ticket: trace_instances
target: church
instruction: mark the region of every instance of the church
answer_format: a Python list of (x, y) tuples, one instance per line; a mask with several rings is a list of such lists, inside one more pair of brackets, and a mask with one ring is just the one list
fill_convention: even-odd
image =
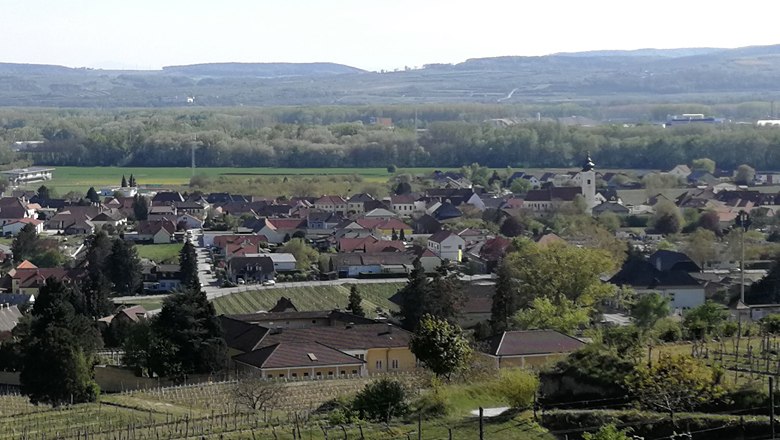
[(589, 154), (588, 154), (583, 165), (582, 169), (571, 181), (579, 184), (572, 186), (551, 187), (535, 190), (530, 190), (527, 194), (524, 200), (523, 207), (535, 213), (542, 215), (556, 211), (565, 203), (570, 203), (574, 201), (577, 195), (581, 195), (583, 198), (587, 207), (586, 213), (590, 214), (593, 208), (598, 204), (596, 198), (596, 181), (595, 166)]

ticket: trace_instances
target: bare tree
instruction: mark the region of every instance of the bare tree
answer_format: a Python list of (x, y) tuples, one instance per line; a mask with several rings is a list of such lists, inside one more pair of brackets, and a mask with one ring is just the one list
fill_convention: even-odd
[(244, 406), (256, 411), (260, 410), (267, 409), (270, 404), (281, 395), (284, 389), (283, 383), (274, 380), (263, 378), (259, 372), (245, 373), (238, 378), (237, 382), (234, 386), (232, 392), (235, 404)]

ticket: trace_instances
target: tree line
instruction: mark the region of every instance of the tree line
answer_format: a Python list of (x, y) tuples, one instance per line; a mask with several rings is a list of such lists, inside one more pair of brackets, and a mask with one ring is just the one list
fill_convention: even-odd
[(79, 112), (0, 114), (0, 140), (9, 144), (14, 141), (43, 140), (43, 144), (17, 154), (2, 146), (0, 157), (2, 163), (24, 160), (37, 164), (68, 166), (189, 166), (191, 149), (195, 148), (196, 162), (202, 166), (240, 167), (255, 166), (300, 167), (385, 167), (391, 165), (403, 167), (455, 167), (475, 162), (492, 167), (569, 167), (578, 165), (587, 151), (591, 152), (596, 163), (602, 168), (668, 168), (704, 157), (712, 159), (722, 168), (733, 169), (744, 162), (763, 169), (780, 169), (780, 131), (751, 125), (695, 125), (666, 128), (656, 125), (635, 125), (570, 126), (553, 122), (533, 122), (502, 126), (484, 121), (498, 116), (492, 111), (467, 111), (459, 116), (443, 107), (439, 112), (415, 123), (407, 124), (409, 112), (396, 111), (401, 118), (393, 130), (369, 124), (370, 115), (395, 114), (386, 109), (365, 109), (361, 112), (333, 109), (334, 114), (318, 113), (314, 116), (302, 110), (242, 112), (194, 111), (132, 111), (99, 113)]

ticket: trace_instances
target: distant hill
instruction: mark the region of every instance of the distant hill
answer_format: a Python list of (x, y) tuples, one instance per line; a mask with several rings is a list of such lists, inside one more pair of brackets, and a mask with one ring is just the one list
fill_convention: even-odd
[(0, 106), (89, 107), (148, 107), (193, 106), (445, 103), (552, 103), (577, 101), (684, 102), (732, 99), (758, 100), (780, 99), (780, 45), (725, 48), (642, 49), (630, 51), (606, 50), (538, 56), (511, 56), (471, 59), (455, 64), (430, 64), (421, 69), (377, 73), (333, 63), (220, 63), (165, 67), (161, 70), (131, 71), (68, 68), (60, 66), (0, 63)]
[(324, 63), (214, 63), (163, 67), (164, 73), (170, 73), (186, 75), (221, 77), (226, 76), (255, 77), (264, 78), (299, 76), (313, 76), (347, 74), (365, 72), (360, 69), (340, 64), (322, 62)]
[(644, 48), (633, 50), (599, 50), (579, 52), (564, 52), (552, 54), (551, 56), (589, 57), (642, 57), (665, 58), (675, 58), (706, 54), (726, 50), (721, 48), (692, 48), (664, 49)]

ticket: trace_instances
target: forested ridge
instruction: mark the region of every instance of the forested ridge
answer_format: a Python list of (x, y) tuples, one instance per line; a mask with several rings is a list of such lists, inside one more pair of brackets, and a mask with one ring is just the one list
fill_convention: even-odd
[[(736, 124), (696, 125), (667, 128), (657, 125), (636, 125), (608, 124), (589, 127), (568, 125), (553, 121), (522, 122), (507, 126), (486, 122), (485, 118), (493, 116), (493, 107), (424, 107), (426, 117), (419, 117), (417, 130), (409, 123), (414, 116), (414, 108), (335, 108), (311, 109), (287, 108), (270, 111), (264, 109), (181, 111), (176, 110), (154, 111), (3, 111), (0, 115), (0, 140), (5, 151), (0, 153), (0, 163), (15, 159), (41, 165), (68, 166), (189, 166), (191, 147), (195, 146), (198, 166), (246, 167), (384, 167), (392, 164), (401, 167), (455, 167), (476, 162), (493, 167), (568, 167), (577, 165), (588, 150), (601, 168), (667, 168), (704, 157), (714, 160), (719, 167), (732, 168), (746, 162), (759, 169), (780, 169), (780, 129)], [(369, 124), (371, 114), (397, 116), (395, 129)], [(45, 142), (15, 155), (7, 149), (14, 141), (41, 140)]]

